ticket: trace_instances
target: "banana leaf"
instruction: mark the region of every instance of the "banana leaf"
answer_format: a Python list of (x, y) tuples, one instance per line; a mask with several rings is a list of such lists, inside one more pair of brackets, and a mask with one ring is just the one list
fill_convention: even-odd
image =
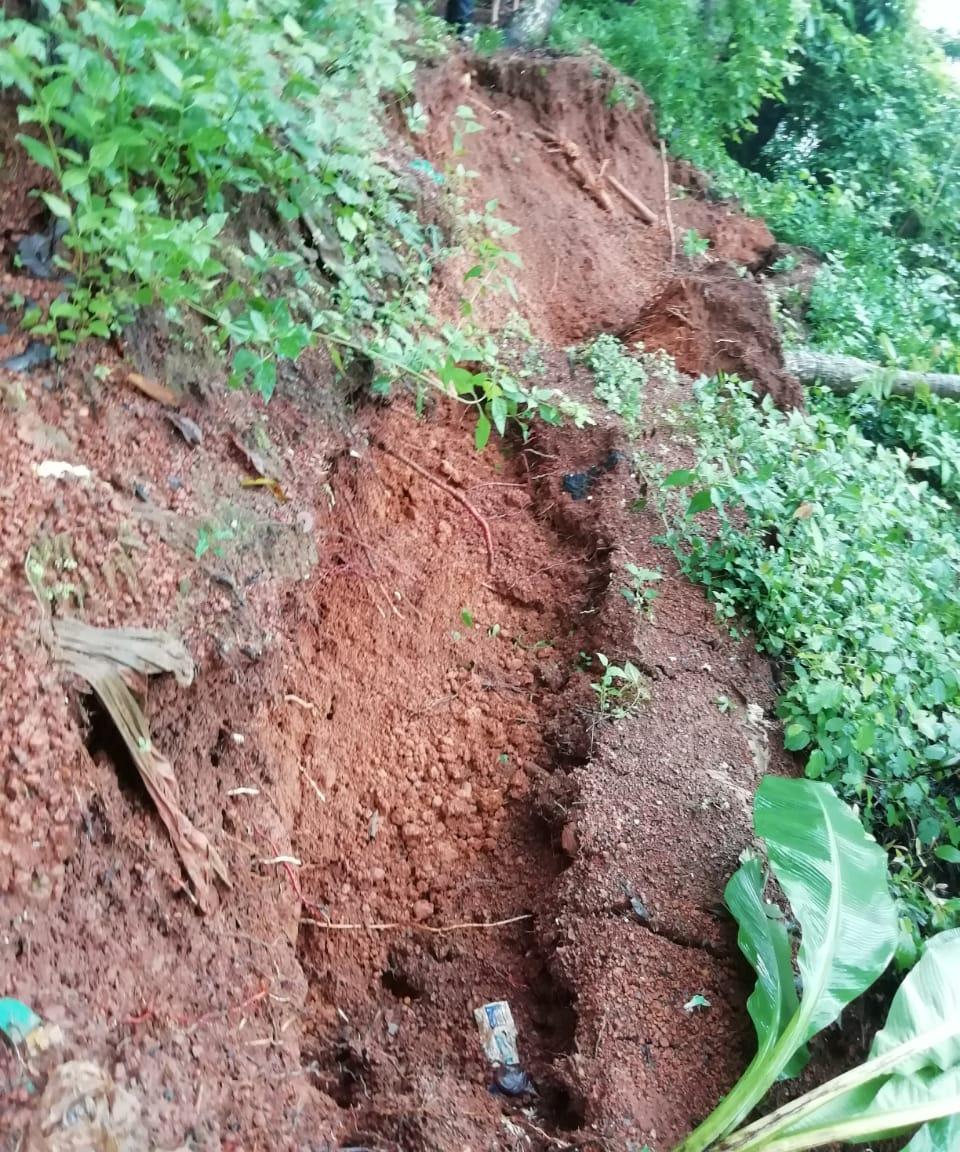
[(862, 1142), (885, 1139), (912, 1131), (922, 1125), (905, 1152), (956, 1152), (960, 1145), (957, 1115), (960, 1111), (960, 928), (930, 939), (917, 966), (904, 978), (890, 1008), (885, 1026), (875, 1037), (867, 1061), (735, 1134), (718, 1146), (726, 1152), (797, 1152), (839, 1142)]
[(854, 813), (824, 782), (766, 777), (757, 791), (754, 810), (755, 831), (765, 842), (770, 866), (802, 930), (797, 962), (802, 983), (802, 998), (790, 1017), (784, 1019), (784, 1006), (792, 1002), (784, 987), (787, 977), (782, 959), (783, 945), (776, 919), (757, 915), (755, 876), (734, 877), (732, 913), (739, 918), (741, 948), (752, 964), (759, 959), (758, 980), (762, 992), (751, 997), (751, 1011), (758, 1034), (759, 1051), (742, 1077), (715, 1110), (674, 1152), (704, 1152), (741, 1123), (780, 1076), (797, 1073), (806, 1061), (804, 1048), (812, 1036), (836, 1020), (843, 1008), (869, 988), (887, 967), (893, 955), (898, 935), (896, 908), (888, 888), (886, 853), (865, 831)]

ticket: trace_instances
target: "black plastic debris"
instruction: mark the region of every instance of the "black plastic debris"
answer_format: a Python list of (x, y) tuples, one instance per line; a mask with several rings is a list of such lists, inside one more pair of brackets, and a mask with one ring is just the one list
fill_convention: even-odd
[(9, 331), (9, 327), (5, 322), (0, 322), (0, 335), (6, 335)]
[(583, 500), (587, 497), (593, 485), (603, 474), (614, 470), (624, 458), (624, 454), (617, 450), (611, 449), (602, 461), (584, 472), (565, 474), (562, 479), (562, 488), (575, 500)]
[(53, 356), (53, 351), (50, 346), (39, 341), (30, 341), (23, 353), (8, 358), (0, 362), (0, 368), (15, 372), (28, 372), (38, 367), (49, 363)]
[(169, 423), (178, 430), (186, 442), (192, 446), (201, 444), (203, 439), (202, 430), (196, 422), (180, 413), (167, 411), (165, 416)]
[(589, 472), (565, 474), (562, 479), (562, 488), (575, 500), (584, 500), (588, 494), (593, 481)]
[(490, 1087), (493, 1094), (501, 1094), (512, 1097), (536, 1094), (536, 1090), (533, 1080), (522, 1068), (516, 1065), (510, 1065), (497, 1068), (494, 1084)]
[(16, 252), (19, 266), (35, 278), (48, 280), (62, 278), (63, 272), (54, 263), (57, 246), (67, 230), (67, 222), (61, 219), (55, 219), (51, 227), (43, 232), (26, 235), (18, 243)]

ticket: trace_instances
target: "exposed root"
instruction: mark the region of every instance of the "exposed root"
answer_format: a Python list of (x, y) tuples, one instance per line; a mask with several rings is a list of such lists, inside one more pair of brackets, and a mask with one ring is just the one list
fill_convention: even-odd
[(377, 442), (376, 446), (383, 452), (405, 465), (446, 494), (450, 498), (460, 504), (478, 524), (484, 537), (487, 553), (489, 570), (493, 570), (495, 561), (492, 535), (488, 522), (464, 496), (435, 476), (416, 462), (386, 446), (383, 442)]
[(380, 578), (370, 550), (362, 534), (354, 506), (346, 491), (342, 490), (340, 495), (347, 509), (356, 534), (357, 539), (363, 551), (370, 569), (371, 577), (394, 615), (403, 620), (403, 618), (382, 582)]
[(471, 922), (463, 922), (440, 926), (431, 926), (413, 921), (358, 923), (332, 922), (305, 918), (301, 918), (300, 923), (324, 930), (335, 931), (373, 931), (414, 930), (440, 935), (467, 930), (490, 930), (533, 919), (533, 914), (527, 913), (495, 921)]

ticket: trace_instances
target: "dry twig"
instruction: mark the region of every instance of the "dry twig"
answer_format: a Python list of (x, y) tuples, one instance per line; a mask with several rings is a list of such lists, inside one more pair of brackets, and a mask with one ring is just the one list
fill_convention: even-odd
[(606, 174), (605, 179), (616, 192), (634, 208), (641, 221), (651, 226), (657, 222), (657, 217), (649, 207), (615, 177), (610, 174)]
[(559, 152), (565, 159), (584, 190), (588, 193), (603, 210), (612, 213), (612, 204), (600, 181), (593, 174), (581, 156), (579, 146), (571, 140), (559, 138), (554, 134), (542, 129), (534, 129), (534, 135), (548, 146), (550, 150)]

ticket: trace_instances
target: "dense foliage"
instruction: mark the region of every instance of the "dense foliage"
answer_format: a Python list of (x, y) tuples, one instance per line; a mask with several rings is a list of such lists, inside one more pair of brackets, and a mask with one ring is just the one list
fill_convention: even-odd
[[(672, 535), (690, 575), (704, 582), (731, 623), (746, 617), (787, 673), (781, 705), (789, 748), (806, 753), (808, 774), (829, 780), (854, 803), (889, 849), (914, 935), (960, 922), (960, 900), (953, 894), (960, 855), (960, 712), (958, 582), (960, 568), (960, 405), (922, 395), (910, 400), (885, 398), (880, 378), (849, 398), (810, 393), (811, 414), (781, 415), (767, 403), (758, 411), (745, 390), (717, 382), (701, 384), (693, 418), (702, 452), (691, 509), (719, 512), (717, 537), (683, 516)], [(807, 295), (785, 300), (786, 338), (892, 365), (960, 372), (960, 88), (948, 70), (944, 46), (917, 23), (913, 0), (769, 0), (754, 6), (731, 0), (651, 0), (647, 3), (566, 0), (555, 28), (555, 42), (567, 48), (590, 41), (647, 89), (671, 147), (711, 173), (717, 192), (738, 195), (748, 209), (766, 217), (779, 240), (808, 248), (821, 264)]]
[[(496, 216), (494, 203), (477, 212), (467, 206), (463, 163), (439, 174), (420, 158), (391, 154), (383, 121), (385, 109), (403, 110), (412, 133), (424, 130), (425, 116), (409, 92), (417, 47), (405, 33), (394, 0), (297, 2), (278, 0), (92, 0), (78, 7), (43, 0), (41, 21), (0, 18), (0, 83), (20, 90), (21, 145), (53, 180), (42, 200), (65, 228), (63, 270), (72, 277), (69, 293), (30, 320), (61, 349), (90, 335), (106, 337), (144, 309), (158, 309), (191, 340), (199, 336), (230, 358), (233, 383), (246, 381), (268, 398), (276, 385), (278, 361), (295, 361), (306, 348), (322, 343), (338, 367), (358, 353), (374, 363), (377, 390), (400, 378), (453, 394), (478, 411), (478, 444), (510, 419), (559, 418), (563, 399), (549, 389), (528, 389), (502, 365), (495, 342), (471, 324), (472, 305), (483, 292), (512, 286), (500, 266), (516, 260), (503, 241), (510, 230)], [(430, 315), (428, 291), (432, 267), (454, 252), (472, 255), (458, 324), (439, 324)], [(452, 221), (446, 231), (422, 223), (418, 207), (427, 187)], [(461, 107), (451, 128), (457, 153), (478, 125), (469, 107)], [(478, 373), (457, 366), (464, 360), (485, 365)]]
[[(831, 782), (842, 796), (861, 807), (867, 825), (890, 850), (894, 883), (903, 898), (911, 935), (960, 924), (960, 902), (954, 885), (960, 853), (960, 550), (954, 509), (923, 480), (910, 480), (905, 453), (869, 442), (842, 412), (781, 413), (767, 400), (756, 406), (750, 385), (723, 379), (699, 382), (689, 415), (700, 446), (697, 472), (668, 476), (667, 487), (696, 484), (699, 489), (676, 517), (669, 536), (688, 575), (706, 585), (721, 614), (732, 622), (749, 618), (763, 647), (781, 661), (785, 676), (780, 706), (788, 749), (808, 752), (807, 775)], [(694, 513), (711, 509), (717, 517), (716, 531), (703, 527)]]
[[(318, 6), (213, 0), (119, 4), (94, 2), (73, 10), (49, 0), (44, 24), (5, 19), (0, 26), (0, 74), (21, 89), (22, 143), (33, 159), (53, 173), (59, 188), (43, 196), (51, 211), (65, 222), (70, 269), (77, 278), (69, 299), (56, 303), (50, 317), (61, 341), (108, 334), (142, 308), (159, 305), (175, 323), (197, 315), (216, 344), (233, 349), (233, 371), (269, 396), (275, 382), (277, 357), (295, 359), (310, 342), (313, 331), (354, 340), (358, 332), (399, 359), (405, 352), (412, 322), (425, 311), (429, 250), (401, 182), (374, 157), (385, 140), (375, 114), (381, 95), (405, 90), (412, 67), (400, 50), (400, 33), (389, 0), (357, 6), (336, 0)], [(297, 238), (303, 220), (328, 272), (321, 290)], [(248, 204), (249, 229), (230, 227), (241, 203)], [(380, 288), (392, 276), (393, 292)]]

